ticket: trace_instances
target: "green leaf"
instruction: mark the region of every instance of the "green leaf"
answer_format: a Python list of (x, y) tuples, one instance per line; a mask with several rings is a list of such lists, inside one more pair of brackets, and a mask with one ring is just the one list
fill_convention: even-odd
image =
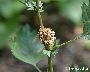
[(49, 57), (50, 57), (50, 55), (51, 51), (45, 50), (43, 50), (43, 54)]
[(83, 34), (85, 38), (90, 39), (89, 35), (90, 37), (90, 2), (89, 5), (87, 5), (84, 3), (82, 7), (82, 20), (84, 25), (83, 28)]
[(89, 4), (89, 0), (83, 0), (83, 1), (87, 6)]
[(60, 11), (60, 15), (62, 13), (64, 16), (72, 21), (77, 24), (78, 23), (80, 23), (82, 15), (81, 5), (82, 5), (84, 1), (87, 5), (88, 1), (89, 0), (58, 0), (58, 4)]
[(17, 26), (18, 26), (19, 16), (20, 18), (20, 12), (25, 8), (23, 4), (22, 4), (16, 0), (0, 0), (0, 49), (4, 44), (7, 39), (8, 39), (9, 35), (15, 31)]
[(57, 50), (60, 46), (59, 41), (60, 40), (56, 40), (54, 43), (53, 47), (53, 51)]
[(3, 17), (8, 19), (9, 18), (13, 16), (14, 14), (19, 13), (23, 10), (22, 9), (26, 8), (25, 7), (23, 4), (16, 0), (0, 0), (0, 15), (3, 16)]
[(9, 35), (15, 31), (18, 24), (17, 22), (19, 17), (19, 15), (15, 15), (17, 16), (14, 16), (6, 20), (6, 22), (1, 21), (0, 24), (0, 49), (8, 38), (9, 36)]
[(43, 43), (42, 45), (41, 43), (37, 36), (36, 31), (30, 30), (32, 29), (28, 27), (30, 26), (26, 25), (18, 32), (15, 43), (14, 41), (10, 41), (9, 44), (12, 52), (15, 57), (27, 63), (34, 65), (36, 65), (36, 63), (38, 63), (44, 56), (42, 52), (42, 51), (44, 47)]

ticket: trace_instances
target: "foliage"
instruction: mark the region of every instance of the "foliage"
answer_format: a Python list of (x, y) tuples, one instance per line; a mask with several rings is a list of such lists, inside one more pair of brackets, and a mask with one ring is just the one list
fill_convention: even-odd
[[(26, 4), (27, 10), (31, 10), (35, 11), (36, 9), (36, 1), (34, 0), (17, 0), (20, 2), (24, 4), (25, 6)], [(42, 12), (43, 12), (43, 4), (40, 0), (39, 2), (39, 11)]]
[(14, 32), (18, 24), (17, 21), (18, 23), (20, 12), (24, 9), (24, 5), (17, 1), (13, 0), (0, 0), (0, 49), (1, 47), (5, 42), (11, 33)]
[(83, 27), (83, 35), (85, 35), (85, 38), (90, 39), (90, 19), (89, 21), (90, 17), (90, 2), (89, 5), (87, 5), (84, 3), (82, 7), (82, 18), (84, 26)]
[(36, 65), (36, 63), (40, 61), (44, 56), (42, 53), (43, 48), (44, 48), (43, 44), (41, 44), (41, 43), (38, 39), (38, 37), (36, 37), (37, 33), (36, 35), (36, 31), (32, 31), (31, 28), (30, 29), (28, 25), (25, 25), (18, 33), (15, 41), (10, 40), (10, 43), (9, 44), (12, 52), (15, 56), (17, 58), (27, 63), (34, 65)]
[(57, 3), (61, 13), (65, 16), (72, 21), (77, 24), (78, 23), (81, 21), (82, 13), (81, 14), (82, 11), (81, 6), (83, 3), (84, 1), (87, 5), (88, 4), (88, 0), (56, 0), (59, 2)]

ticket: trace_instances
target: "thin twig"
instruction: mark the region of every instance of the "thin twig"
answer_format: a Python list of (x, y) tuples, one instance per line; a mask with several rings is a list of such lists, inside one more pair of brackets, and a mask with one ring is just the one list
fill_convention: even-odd
[(38, 19), (41, 27), (43, 27), (43, 23), (41, 15), (39, 9), (39, 0), (36, 0), (36, 4), (37, 8), (36, 7)]
[(79, 39), (81, 36), (82, 35), (78, 36), (77, 36), (73, 39), (61, 44), (60, 45), (59, 47), (54, 49), (53, 51), (54, 51), (60, 48), (60, 47), (72, 42)]
[(80, 38), (82, 36), (76, 36), (75, 38), (64, 43), (60, 44), (60, 47), (65, 45), (76, 40)]

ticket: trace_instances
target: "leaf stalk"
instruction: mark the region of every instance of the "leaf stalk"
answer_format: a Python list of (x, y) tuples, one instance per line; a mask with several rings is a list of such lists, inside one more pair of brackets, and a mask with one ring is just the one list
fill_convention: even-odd
[(39, 71), (37, 72), (42, 72), (35, 64), (34, 67)]

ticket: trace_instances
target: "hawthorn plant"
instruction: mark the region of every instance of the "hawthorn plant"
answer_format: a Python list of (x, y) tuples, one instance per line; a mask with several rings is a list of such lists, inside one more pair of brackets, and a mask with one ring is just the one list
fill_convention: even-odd
[(90, 38), (90, 2), (87, 6), (85, 3), (83, 3), (82, 8), (82, 14), (83, 28), (83, 32), (80, 36), (76, 36), (74, 39), (61, 44), (58, 43), (60, 42), (58, 42), (56, 37), (55, 36), (55, 31), (54, 31), (50, 28), (46, 28), (43, 23), (41, 13), (41, 12), (45, 11), (43, 9), (43, 4), (41, 0), (25, 0), (25, 2), (23, 2), (19, 0), (18, 1), (23, 4), (27, 7), (27, 10), (34, 10), (37, 15), (38, 20), (40, 27), (38, 31), (38, 33), (36, 30), (32, 30), (28, 25), (29, 24), (27, 24), (20, 29), (15, 32), (15, 34), (11, 35), (11, 37), (9, 39), (9, 45), (12, 52), (14, 56), (20, 60), (24, 61), (25, 62), (33, 65), (38, 71), (38, 72), (42, 72), (37, 66), (36, 64), (42, 59), (45, 57), (49, 58), (48, 59), (48, 72), (53, 72), (53, 66), (52, 57), (56, 56), (54, 55), (58, 53), (58, 49), (62, 47), (61, 46), (65, 45), (69, 43), (78, 39), (84, 38), (89, 40)]

